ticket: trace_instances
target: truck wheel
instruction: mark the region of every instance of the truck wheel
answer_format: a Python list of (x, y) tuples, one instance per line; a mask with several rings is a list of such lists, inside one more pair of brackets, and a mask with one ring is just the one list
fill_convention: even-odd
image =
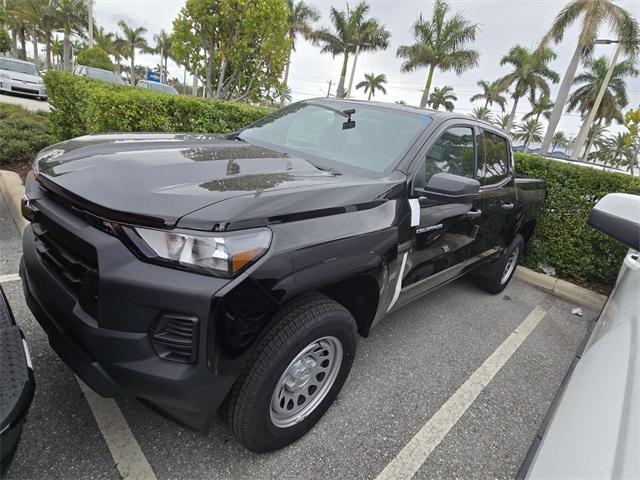
[(283, 447), (299, 439), (318, 421), (333, 402), (350, 372), (356, 350), (357, 340), (357, 328), (354, 318), (344, 307), (323, 295), (310, 293), (291, 303), (278, 313), (273, 326), (254, 349), (248, 372), (235, 383), (226, 402), (227, 421), (237, 439), (250, 450), (258, 453), (272, 451)]
[(474, 278), (476, 284), (490, 293), (497, 294), (501, 292), (505, 289), (515, 272), (518, 261), (522, 253), (524, 246), (524, 240), (522, 236), (518, 234), (500, 258), (495, 262), (484, 267), (477, 272)]

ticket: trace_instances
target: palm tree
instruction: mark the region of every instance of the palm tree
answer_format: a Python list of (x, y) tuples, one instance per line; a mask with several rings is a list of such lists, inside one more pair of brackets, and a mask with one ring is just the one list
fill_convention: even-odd
[(617, 168), (622, 165), (630, 165), (632, 151), (625, 133), (620, 132), (615, 135), (605, 138), (600, 149), (598, 151), (598, 159), (602, 162)]
[(375, 95), (376, 90), (380, 91), (386, 95), (386, 90), (384, 86), (387, 82), (387, 79), (385, 74), (376, 75), (373, 73), (369, 74), (365, 74), (365, 80), (361, 82), (356, 85), (356, 89), (360, 89), (363, 88), (366, 95), (368, 92), (368, 101)]
[[(596, 97), (602, 86), (609, 67), (609, 61), (605, 56), (597, 58), (586, 58), (583, 63), (585, 71), (575, 77), (572, 84), (579, 86), (570, 96), (568, 100), (568, 111), (577, 110), (584, 117), (589, 113), (594, 105)], [(628, 105), (628, 97), (624, 77), (629, 76), (637, 77), (639, 73), (633, 61), (627, 60), (615, 65), (610, 79), (595, 117), (595, 121), (604, 120), (608, 125), (613, 120), (623, 123), (622, 109)]]
[(542, 123), (533, 118), (531, 118), (521, 123), (517, 124), (514, 134), (514, 138), (524, 142), (523, 148), (523, 152), (527, 153), (532, 142), (536, 142), (537, 143), (542, 141), (543, 127)]
[(467, 48), (468, 43), (475, 40), (479, 25), (470, 23), (461, 13), (456, 13), (452, 18), (446, 18), (449, 10), (449, 5), (442, 0), (435, 0), (433, 14), (431, 20), (425, 20), (421, 14), (412, 27), (412, 33), (416, 44), (399, 46), (396, 55), (404, 60), (400, 69), (404, 72), (411, 72), (423, 67), (428, 68), (428, 74), (420, 105), (423, 109), (427, 105), (434, 73), (437, 68), (443, 72), (453, 71), (458, 75), (478, 65), (479, 51)]
[(41, 18), (40, 17), (39, 28), (44, 37), (45, 49), (45, 64), (47, 69), (50, 69), (52, 65), (52, 52), (54, 37), (54, 32), (58, 30), (59, 26), (58, 20), (56, 14), (56, 4), (54, 1), (50, 1), (44, 6)]
[(117, 73), (120, 74), (122, 70), (122, 66), (121, 64), (122, 60), (128, 58), (128, 48), (125, 40), (116, 34), (113, 41), (113, 47), (112, 54), (116, 63), (117, 67)]
[(526, 120), (530, 118), (535, 118), (536, 122), (539, 121), (540, 117), (543, 116), (548, 120), (554, 105), (554, 102), (550, 100), (548, 95), (543, 94), (536, 98), (531, 98), (530, 101), (532, 108), (532, 110), (523, 116), (523, 120)]
[(592, 125), (587, 135), (586, 141), (587, 145), (581, 158), (582, 161), (587, 161), (590, 156), (590, 150), (594, 147), (599, 150), (602, 149), (606, 140), (607, 126), (602, 124), (601, 120), (599, 120)]
[(94, 46), (103, 50), (109, 54), (113, 55), (115, 36), (114, 32), (107, 32), (104, 27), (100, 27), (94, 30)]
[(339, 11), (332, 6), (330, 16), (334, 29), (324, 27), (312, 33), (311, 37), (314, 44), (322, 47), (320, 53), (330, 53), (334, 56), (342, 54), (343, 58), (340, 78), (337, 88), (336, 97), (344, 97), (345, 92), (344, 85), (346, 77), (349, 55), (361, 50), (372, 51), (388, 48), (390, 33), (375, 19), (366, 17), (369, 10), (368, 4), (362, 0), (352, 11), (347, 4), (347, 11)]
[(512, 123), (511, 114), (509, 114), (504, 112), (495, 117), (494, 123), (504, 130), (509, 132), (510, 133)]
[(435, 87), (433, 92), (431, 93), (428, 101), (428, 105), (432, 107), (434, 110), (438, 110), (440, 106), (444, 107), (446, 111), (453, 111), (455, 107), (453, 102), (458, 100), (457, 96), (455, 96), (453, 88), (449, 86), (445, 86), (441, 88)]
[(161, 76), (161, 82), (166, 84), (168, 76), (167, 67), (169, 54), (172, 46), (172, 36), (163, 29), (161, 29), (159, 33), (153, 35), (155, 46), (154, 48), (148, 48), (147, 52), (160, 55), (160, 63), (159, 65), (161, 68), (159, 72)]
[(71, 71), (71, 37), (74, 33), (83, 35), (88, 22), (87, 11), (84, 0), (56, 0), (55, 5), (55, 17), (63, 32), (63, 67), (65, 71)]
[[(283, 87), (285, 91), (288, 86), (288, 81), (291, 57), (292, 52), (295, 51), (295, 46), (296, 38), (298, 34), (302, 35), (304, 39), (309, 39), (313, 29), (311, 23), (319, 21), (320, 15), (317, 9), (301, 1), (294, 3), (294, 0), (287, 0), (288, 7), (289, 11), (288, 22), (289, 27), (288, 38), (290, 45), (286, 63), (283, 81)], [(285, 95), (280, 97), (280, 106), (284, 106), (286, 99)]]
[(566, 150), (569, 145), (570, 140), (563, 131), (556, 131), (553, 138), (551, 151), (554, 152), (559, 147)]
[(502, 111), (504, 112), (507, 99), (502, 94), (505, 90), (505, 89), (499, 80), (497, 80), (490, 82), (484, 80), (480, 80), (476, 84), (481, 87), (483, 91), (480, 93), (473, 95), (470, 100), (473, 102), (480, 100), (485, 100), (484, 108), (491, 107), (495, 103), (499, 105)]
[(57, 38), (54, 37), (51, 43), (51, 51), (53, 64), (60, 68), (63, 62), (63, 42)]
[(490, 122), (494, 122), (494, 117), (492, 112), (490, 108), (486, 106), (481, 106), (479, 107), (475, 107), (472, 111), (471, 115), (476, 118), (482, 120)]
[(547, 81), (549, 80), (555, 83), (559, 80), (558, 74), (549, 68), (548, 63), (557, 57), (549, 47), (542, 47), (532, 52), (527, 48), (520, 45), (516, 45), (510, 49), (508, 53), (501, 60), (500, 65), (510, 65), (514, 67), (513, 71), (505, 76), (500, 81), (504, 87), (514, 84), (514, 89), (512, 94), (513, 102), (510, 118), (506, 129), (509, 131), (514, 121), (519, 100), (528, 93), (533, 98), (539, 89), (543, 95), (550, 96), (550, 89)]
[[(20, 7), (22, 6), (20, 1), (14, 1), (7, 5), (6, 14), (7, 19), (6, 20), (8, 26), (12, 33), (12, 39), (14, 54), (17, 58), (26, 60), (27, 56), (26, 49), (26, 41), (27, 31), (29, 28), (29, 23), (22, 11)], [(18, 50), (17, 43), (19, 39), (20, 47)]]
[(621, 45), (625, 54), (632, 56), (636, 53), (638, 48), (633, 42), (637, 41), (640, 29), (637, 22), (625, 9), (615, 4), (613, 0), (572, 0), (560, 12), (549, 30), (542, 40), (542, 45), (547, 45), (551, 42), (560, 43), (569, 27), (580, 19), (581, 26), (576, 48), (564, 76), (557, 96), (556, 101), (541, 148), (541, 154), (546, 154), (566, 103), (580, 59), (584, 54), (591, 51), (601, 26), (609, 24), (619, 40), (625, 42)]
[(277, 92), (278, 96), (281, 100), (281, 106), (282, 104), (282, 100), (283, 98), (285, 102), (291, 102), (292, 98), (292, 93), (290, 87), (287, 87), (283, 85), (281, 85), (281, 89)]
[(16, 2), (11, 12), (13, 16), (18, 18), (29, 31), (31, 36), (31, 41), (33, 49), (33, 60), (36, 65), (39, 65), (38, 40), (39, 27), (42, 22), (43, 18), (48, 7), (48, 2), (45, 0), (21, 0)]
[(132, 27), (123, 20), (119, 20), (118, 24), (123, 34), (123, 40), (126, 47), (127, 56), (130, 60), (130, 84), (135, 86), (135, 52), (136, 48), (141, 49), (147, 49), (148, 45), (146, 40), (143, 35), (147, 32), (147, 29), (143, 27)]

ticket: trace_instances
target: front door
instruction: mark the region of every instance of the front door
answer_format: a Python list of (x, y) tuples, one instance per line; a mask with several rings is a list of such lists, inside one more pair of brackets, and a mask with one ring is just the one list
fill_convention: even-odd
[[(398, 305), (404, 304), (428, 290), (459, 275), (463, 269), (469, 257), (469, 248), (474, 239), (478, 229), (478, 218), (475, 214), (476, 204), (458, 203), (424, 197), (409, 199), (412, 212), (412, 233), (410, 239), (412, 243), (404, 260), (402, 287)], [(424, 175), (425, 186), (433, 174), (443, 172), (473, 178), (476, 170), (474, 132), (473, 127), (465, 125), (455, 125), (445, 129), (428, 148), (417, 174)]]

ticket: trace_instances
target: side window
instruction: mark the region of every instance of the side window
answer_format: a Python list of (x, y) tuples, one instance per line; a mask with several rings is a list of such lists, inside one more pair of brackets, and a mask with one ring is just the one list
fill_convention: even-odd
[(508, 142), (505, 138), (485, 130), (482, 134), (482, 140), (478, 140), (479, 149), (478, 160), (478, 170), (477, 175), (483, 185), (489, 185), (498, 183), (507, 177), (508, 173), (509, 157), (509, 147)]
[(473, 129), (470, 127), (452, 127), (445, 131), (428, 150), (426, 154), (425, 169), (425, 183), (434, 174), (443, 172), (473, 178), (475, 169), (474, 152), (474, 140)]

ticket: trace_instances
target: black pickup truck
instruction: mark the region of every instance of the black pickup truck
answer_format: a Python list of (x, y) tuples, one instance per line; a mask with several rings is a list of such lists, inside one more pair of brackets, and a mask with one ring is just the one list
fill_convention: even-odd
[(255, 452), (275, 450), (303, 436), (329, 408), (349, 374), (359, 336), (367, 337), (371, 327), (392, 310), (470, 271), (481, 287), (494, 294), (505, 289), (526, 242), (531, 236), (546, 195), (541, 180), (515, 178), (510, 140), (503, 130), (469, 117), (396, 105), (318, 98), (290, 105), (231, 135), (181, 134), (115, 134), (80, 137), (45, 149), (39, 155), (27, 182), (22, 211), (31, 222), (24, 234), (24, 253), (21, 273), (27, 302), (57, 353), (94, 390), (104, 396), (134, 395), (162, 414), (203, 432), (220, 409), (240, 442)]

